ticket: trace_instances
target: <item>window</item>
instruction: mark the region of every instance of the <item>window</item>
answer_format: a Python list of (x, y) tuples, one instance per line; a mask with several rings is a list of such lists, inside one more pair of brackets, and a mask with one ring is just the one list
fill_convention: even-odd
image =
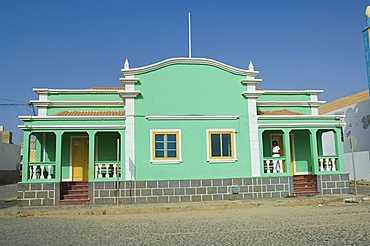
[(151, 163), (181, 163), (180, 146), (180, 130), (151, 130)]
[(235, 161), (235, 139), (234, 141), (235, 131), (233, 130), (208, 130), (207, 132), (208, 144), (208, 161), (218, 161), (216, 160), (223, 161), (228, 160)]

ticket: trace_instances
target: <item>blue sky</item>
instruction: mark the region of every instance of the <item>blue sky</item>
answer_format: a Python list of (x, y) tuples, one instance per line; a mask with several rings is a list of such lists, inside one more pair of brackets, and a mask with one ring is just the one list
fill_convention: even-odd
[[(212, 58), (237, 67), (246, 68), (251, 59), (263, 80), (260, 86), (266, 89), (324, 89), (325, 93), (321, 95), (320, 99), (329, 101), (367, 89), (366, 73), (362, 32), (365, 26), (365, 8), (370, 2), (362, 0), (316, 0), (214, 1), (96, 1), (90, 0), (38, 1), (0, 0), (0, 104), (13, 103), (9, 99), (26, 103), (31, 99), (36, 99), (36, 95), (32, 92), (32, 88), (88, 88), (94, 86), (119, 86), (118, 78), (125, 58), (129, 59), (131, 67), (142, 66), (171, 57), (187, 56), (188, 49), (187, 38), (187, 13), (191, 10), (192, 18), (193, 56)], [(17, 115), (32, 115), (31, 109), (25, 105), (8, 106), (0, 105), (0, 124), (13, 131), (16, 143), (23, 136), (17, 126), (22, 123), (17, 119)]]

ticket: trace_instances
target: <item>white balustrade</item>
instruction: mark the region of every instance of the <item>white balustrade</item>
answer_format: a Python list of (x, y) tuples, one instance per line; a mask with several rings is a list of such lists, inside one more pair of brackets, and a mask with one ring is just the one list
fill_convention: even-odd
[(47, 179), (51, 179), (52, 178), (51, 174), (51, 170), (52, 166), (50, 165), (46, 166), (48, 167), (48, 174)]
[(41, 169), (40, 175), (40, 179), (45, 179), (44, 174), (44, 169), (45, 167), (44, 166), (40, 166), (40, 171)]
[(100, 164), (95, 164), (96, 170), (96, 177), (99, 178), (115, 178), (119, 177), (119, 164), (115, 163), (102, 163)]
[(272, 173), (282, 173), (284, 172), (283, 165), (283, 160), (281, 159), (272, 159), (270, 160), (264, 160), (264, 172), (267, 173), (271, 173), (271, 166), (272, 168)]
[(98, 167), (98, 171), (99, 169), (98, 174), (98, 178), (102, 178), (102, 164), (99, 164)]
[(109, 166), (111, 165), (107, 164), (105, 166), (106, 168), (106, 172), (105, 177), (108, 178), (110, 177), (109, 172)]
[[(29, 179), (33, 180), (42, 179), (53, 179), (52, 174), (52, 166), (54, 165), (36, 164), (31, 164), (29, 167)], [(47, 176), (46, 174), (45, 172), (47, 172)]]
[(32, 179), (37, 179), (37, 175), (36, 171), (37, 167), (35, 164), (32, 168), (33, 168), (32, 173), (33, 171), (32, 175)]
[(113, 164), (113, 178), (116, 178), (117, 176), (116, 172), (117, 164)]
[(335, 157), (330, 157), (332, 158), (325, 157), (327, 158), (319, 158), (319, 170), (322, 172), (337, 171), (337, 158)]

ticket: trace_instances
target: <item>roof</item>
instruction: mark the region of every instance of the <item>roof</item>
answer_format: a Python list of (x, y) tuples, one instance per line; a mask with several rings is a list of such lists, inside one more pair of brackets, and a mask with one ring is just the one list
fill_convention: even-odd
[(370, 91), (366, 90), (361, 92), (348, 96), (335, 100), (329, 103), (327, 103), (323, 105), (318, 108), (319, 112), (319, 114), (325, 114), (354, 104), (369, 100), (369, 92)]
[(89, 88), (92, 90), (124, 90), (124, 87), (91, 87), (93, 88)]
[(62, 111), (60, 112), (53, 115), (55, 116), (124, 116), (124, 111)]
[(284, 109), (283, 110), (267, 111), (258, 111), (257, 114), (260, 115), (302, 115), (302, 114), (295, 112)]

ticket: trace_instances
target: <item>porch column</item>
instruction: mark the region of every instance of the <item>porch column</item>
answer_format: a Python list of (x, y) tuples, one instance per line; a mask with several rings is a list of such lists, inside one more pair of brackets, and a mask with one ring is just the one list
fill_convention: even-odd
[(55, 178), (56, 182), (60, 182), (61, 178), (61, 169), (62, 165), (61, 161), (62, 157), (62, 139), (63, 131), (55, 131), (56, 139), (56, 147), (55, 164)]
[(264, 172), (264, 158), (263, 143), (264, 145), (263, 140), (263, 132), (266, 130), (262, 129), (258, 129), (259, 146), (259, 154), (260, 164), (259, 162), (260, 168), (260, 173), (263, 174)]
[(28, 180), (29, 174), (29, 141), (31, 133), (32, 132), (26, 131), (24, 131), (23, 145), (23, 149), (22, 170), (22, 182), (26, 182)]
[(123, 131), (119, 131), (120, 137), (120, 180), (125, 180), (125, 131), (121, 130)]
[(95, 136), (97, 132), (98, 131), (88, 131), (89, 139), (89, 165), (88, 176), (88, 180), (89, 182), (94, 181), (95, 177)]
[(334, 129), (335, 139), (335, 149), (337, 158), (337, 162), (336, 169), (338, 171), (342, 171), (344, 170), (343, 155), (343, 145), (341, 139), (341, 130), (340, 128), (336, 128)]
[(312, 166), (312, 170), (313, 174), (318, 174), (319, 170), (317, 165), (318, 163), (318, 156), (317, 139), (317, 129), (309, 129), (310, 133), (310, 146), (311, 152)]
[(290, 144), (290, 133), (291, 129), (282, 129), (283, 131), (283, 138), (284, 150), (285, 164), (286, 172), (288, 175), (292, 175), (291, 162), (291, 156), (290, 149), (291, 151)]

